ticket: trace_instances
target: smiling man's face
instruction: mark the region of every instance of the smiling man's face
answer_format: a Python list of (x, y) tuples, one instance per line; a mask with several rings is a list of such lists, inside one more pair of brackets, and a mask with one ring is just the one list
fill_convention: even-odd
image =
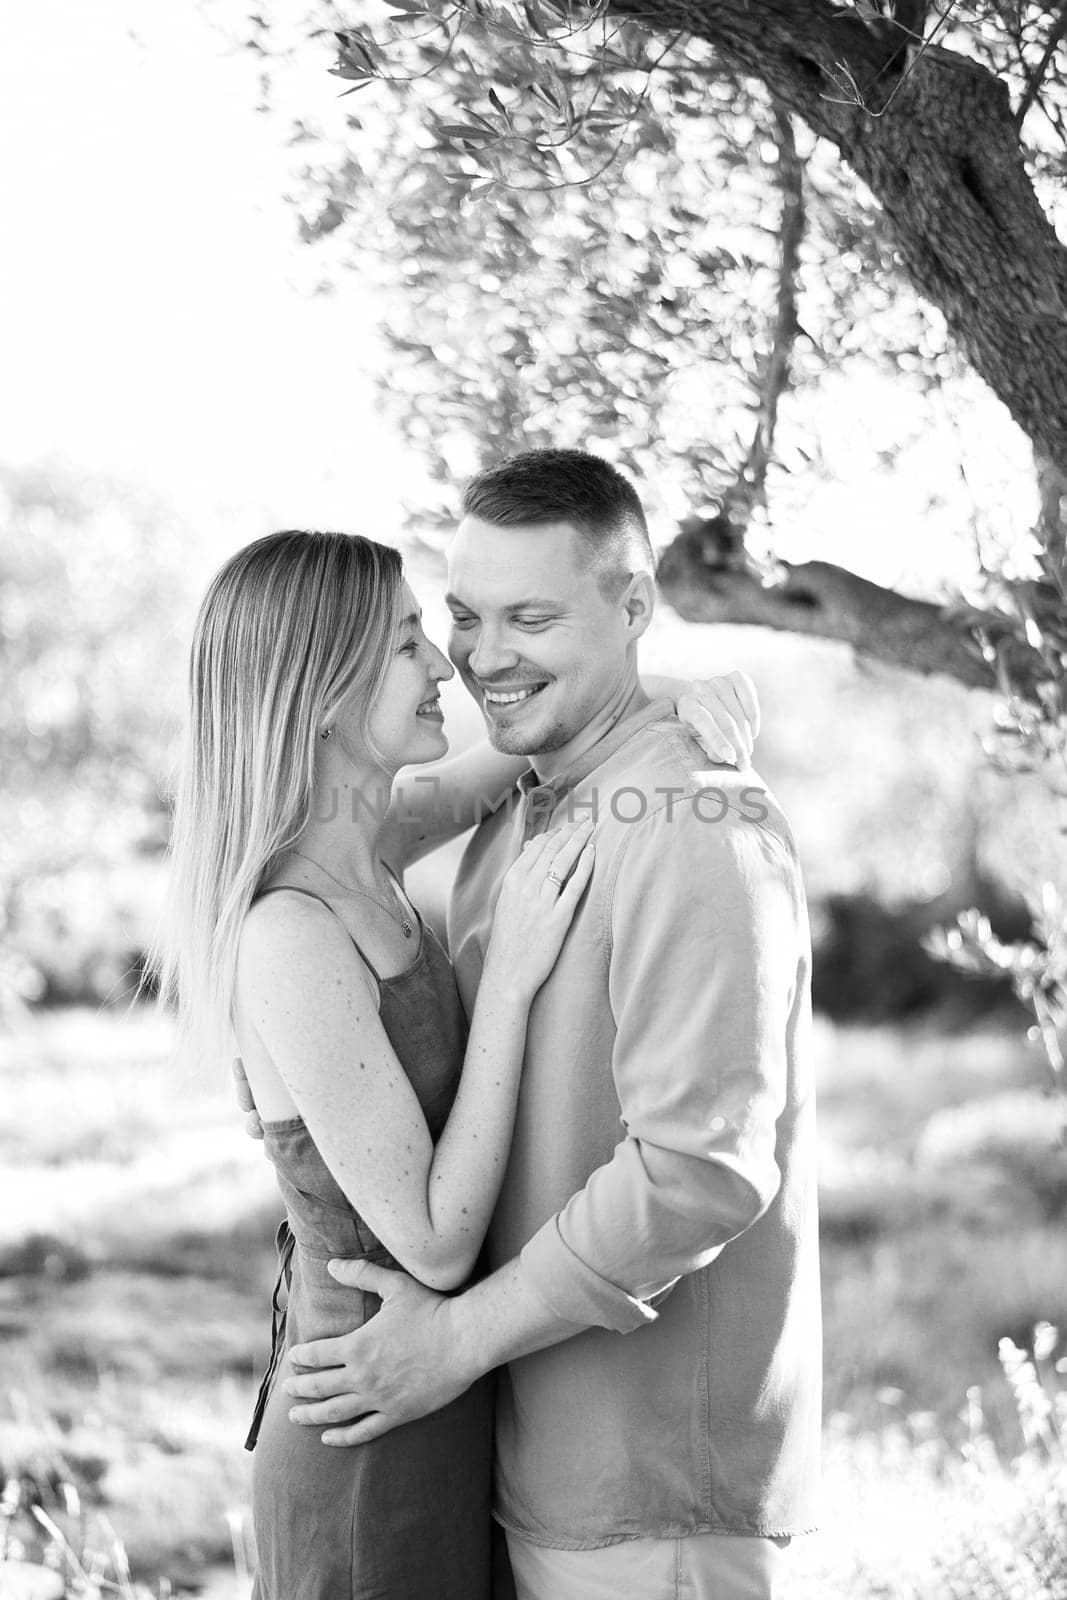
[(635, 643), (648, 618), (635, 620), (625, 594), (614, 600), (604, 595), (576, 529), (568, 522), (503, 527), (468, 515), (460, 524), (449, 554), (448, 603), (453, 617), (447, 650), (462, 678), (484, 713), (491, 745), (508, 754), (547, 753), (565, 748), (606, 708), (625, 699), (636, 684)]

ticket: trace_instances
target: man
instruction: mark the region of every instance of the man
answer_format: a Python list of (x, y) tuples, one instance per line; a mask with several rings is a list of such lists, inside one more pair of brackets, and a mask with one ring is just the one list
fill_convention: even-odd
[(527, 839), (574, 816), (596, 816), (596, 868), (561, 954), (531, 1013), (513, 1148), (488, 1241), (492, 1274), (453, 1299), (365, 1262), (335, 1264), (337, 1279), (383, 1296), (382, 1310), (359, 1332), (294, 1349), (293, 1416), (340, 1444), (358, 1443), (446, 1403), (487, 1369), (506, 1366), (499, 1390), (497, 1515), (506, 1530), (520, 1600), (688, 1596), (735, 1600), (774, 1595), (789, 1537), (812, 1527), (820, 1415), (820, 1345), (813, 1088), (808, 1046), (810, 958), (804, 895), (792, 837), (781, 811), (753, 770), (716, 769), (709, 787), (706, 756), (666, 702), (647, 702), (637, 678), (637, 645), (653, 614), (652, 555), (640, 502), (626, 480), (600, 459), (574, 450), (520, 454), (472, 480), (450, 557), (451, 658), (483, 710), (495, 748), (531, 756), (517, 795), (479, 825), (465, 853), (453, 895), (449, 938), (465, 1003), (474, 998), (500, 878)]

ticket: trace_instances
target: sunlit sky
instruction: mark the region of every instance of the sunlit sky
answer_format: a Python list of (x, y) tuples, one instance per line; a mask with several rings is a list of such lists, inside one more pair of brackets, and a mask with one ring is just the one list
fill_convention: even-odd
[[(229, 511), (288, 521), (396, 524), (396, 495), (389, 476), (410, 471), (398, 445), (377, 427), (365, 372), (376, 319), (354, 276), (333, 299), (316, 298), (294, 286), (299, 264), (292, 210), (283, 201), (288, 169), (281, 126), (256, 113), (256, 65), (192, 6), (164, 6), (157, 0), (34, 0), (3, 7), (0, 23), (0, 191), (5, 238), (0, 258), (0, 451), (8, 463), (50, 459), (150, 487), (186, 514), (224, 518)], [(322, 78), (323, 101), (336, 99), (335, 80)]]
[[(401, 529), (400, 498), (416, 499), (422, 478), (419, 462), (376, 420), (368, 368), (382, 360), (374, 329), (389, 308), (371, 299), (353, 271), (333, 297), (314, 296), (286, 194), (290, 167), (283, 122), (257, 114), (256, 60), (232, 46), (209, 6), (175, 8), (155, 0), (9, 0), (0, 14), (0, 205), (5, 222), (0, 271), (0, 459), (9, 466), (47, 461), (147, 488), (179, 514), (217, 532), (220, 551), (279, 524), (342, 526), (395, 540)], [(937, 437), (919, 442), (875, 497), (867, 487), (865, 461), (909, 429), (907, 392), (874, 382), (828, 399), (832, 414), (829, 486), (793, 482), (778, 548), (787, 560), (816, 556), (848, 565), (881, 582), (907, 585), (916, 574), (952, 576), (959, 568), (970, 493)], [(991, 400), (970, 444), (976, 471), (1026, 468), (1020, 441)], [(330, 117), (339, 87), (316, 63), (296, 83), (311, 118)], [(943, 505), (931, 515), (926, 490), (935, 480)]]

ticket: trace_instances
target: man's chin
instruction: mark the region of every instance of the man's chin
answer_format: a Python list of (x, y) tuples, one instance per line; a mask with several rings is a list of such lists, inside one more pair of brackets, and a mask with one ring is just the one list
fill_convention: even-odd
[(491, 747), (500, 753), (508, 755), (523, 755), (534, 754), (543, 748), (538, 738), (515, 729), (505, 728), (491, 722), (487, 722), (487, 735)]
[(487, 719), (487, 733), (490, 746), (500, 753), (508, 755), (531, 755), (546, 754), (564, 747), (574, 736), (574, 732), (562, 728), (556, 724), (529, 729), (499, 724)]

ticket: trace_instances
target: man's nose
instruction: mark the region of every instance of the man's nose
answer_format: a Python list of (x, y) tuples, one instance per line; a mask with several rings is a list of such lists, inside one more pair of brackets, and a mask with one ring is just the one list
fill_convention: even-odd
[(469, 669), (478, 679), (488, 679), (497, 674), (514, 666), (517, 660), (517, 654), (495, 633), (483, 628), (468, 658)]

